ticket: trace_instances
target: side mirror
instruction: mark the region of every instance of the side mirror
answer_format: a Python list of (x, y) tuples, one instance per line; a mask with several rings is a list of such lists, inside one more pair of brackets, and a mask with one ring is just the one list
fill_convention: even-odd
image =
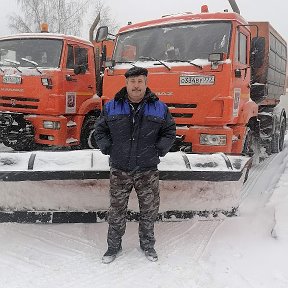
[(101, 42), (107, 39), (108, 35), (108, 27), (106, 26), (102, 26), (100, 27), (99, 27), (97, 31), (95, 41), (98, 42), (96, 43)]
[(79, 65), (75, 67), (74, 70), (74, 74), (77, 75), (81, 74), (85, 74), (87, 70), (85, 66), (86, 65)]
[(208, 60), (211, 62), (219, 62), (224, 60), (224, 53), (211, 53), (210, 55), (209, 53)]
[(255, 37), (252, 39), (251, 46), (250, 61), (250, 65), (254, 67), (255, 68), (259, 68), (263, 65), (265, 54), (265, 38), (263, 37)]

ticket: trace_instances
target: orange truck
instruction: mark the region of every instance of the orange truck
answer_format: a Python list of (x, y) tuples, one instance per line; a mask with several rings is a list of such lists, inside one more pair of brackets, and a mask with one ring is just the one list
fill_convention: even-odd
[[(235, 215), (242, 198), (241, 188), (248, 175), (252, 160), (262, 152), (269, 154), (282, 150), (286, 128), (286, 110), (278, 105), (281, 96), (285, 97), (287, 54), (287, 42), (266, 22), (248, 22), (241, 16), (235, 1), (229, 0), (234, 12), (209, 13), (207, 6), (203, 6), (200, 13), (189, 13), (167, 16), (154, 20), (122, 27), (117, 34), (114, 43), (108, 40), (108, 27), (98, 27), (95, 43), (73, 37), (44, 33), (2, 37), (0, 41), (1, 62), (0, 71), (0, 141), (16, 150), (33, 149), (36, 145), (89, 147), (93, 146), (93, 130), (94, 124), (105, 102), (109, 101), (125, 83), (124, 73), (133, 66), (145, 67), (149, 70), (148, 85), (168, 106), (177, 124), (177, 140), (173, 149), (179, 151), (165, 155), (159, 164), (161, 193), (160, 219), (188, 218), (198, 215), (214, 215), (220, 211), (226, 215)], [(108, 157), (96, 149), (77, 151), (41, 151), (22, 153), (1, 153), (0, 182), (6, 188), (1, 190), (0, 201), (2, 219), (17, 219), (14, 221), (30, 221), (35, 216), (38, 223), (40, 216), (53, 223), (53, 211), (57, 211), (67, 220), (77, 210), (82, 217), (97, 215), (102, 219), (109, 206), (106, 190), (109, 177)], [(83, 207), (79, 208), (79, 191), (85, 192)], [(74, 188), (78, 178), (76, 194), (69, 183), (72, 178)], [(82, 180), (94, 179), (93, 186)], [(31, 192), (31, 184), (38, 188)], [(131, 210), (137, 212), (138, 204)], [(109, 45), (114, 46), (113, 54)], [(63, 211), (70, 213), (64, 217)], [(57, 215), (55, 222), (60, 221)]]
[[(19, 151), (40, 149), (46, 146), (61, 147), (73, 146), (83, 148), (91, 148), (93, 140), (91, 137), (94, 123), (101, 110), (102, 100), (96, 95), (96, 75), (100, 76), (98, 57), (101, 44), (94, 43), (77, 37), (48, 33), (30, 33), (4, 37), (0, 37), (0, 143)], [(94, 29), (98, 23), (99, 19), (95, 22)]]
[[(120, 29), (114, 44), (106, 39), (109, 35), (107, 27), (100, 27), (97, 32), (97, 43), (74, 37), (47, 33), (14, 35), (0, 38), (0, 142), (16, 150), (32, 150), (38, 147), (47, 146), (93, 148), (93, 126), (105, 102), (112, 98), (125, 83), (124, 72), (134, 65), (146, 67), (149, 71), (149, 87), (168, 105), (177, 124), (177, 141), (173, 150), (198, 153), (211, 153), (218, 152), (251, 155), (259, 152), (262, 145), (268, 154), (282, 150), (286, 128), (286, 110), (278, 107), (281, 95), (285, 95), (285, 84), (287, 60), (287, 46), (285, 41), (271, 26), (268, 22), (247, 22), (240, 14), (237, 4), (230, 0), (233, 12), (210, 13), (207, 6), (203, 5), (200, 13), (187, 13), (167, 16), (154, 20), (126, 26)], [(89, 33), (91, 39), (99, 18)], [(112, 54), (111, 43), (114, 47), (112, 59), (106, 56)], [(106, 68), (103, 73), (102, 62)]]
[[(174, 148), (185, 152), (202, 153), (212, 153), (219, 152), (250, 155), (263, 152), (263, 146), (267, 154), (281, 151), (283, 147), (287, 115), (285, 109), (280, 109), (278, 104), (281, 96), (286, 94), (287, 43), (272, 27), (268, 22), (248, 22), (241, 16), (236, 1), (230, 1), (233, 12), (224, 11), (217, 13), (209, 13), (207, 5), (202, 5), (200, 13), (188, 13), (164, 16), (158, 19), (130, 25), (121, 28), (116, 37), (115, 46), (112, 61), (107, 61), (105, 73), (103, 79), (102, 96), (110, 99), (123, 85), (125, 71), (135, 65), (145, 67), (149, 70), (148, 86), (168, 105), (177, 125), (177, 142)], [(99, 27), (96, 41), (102, 41), (108, 33), (107, 27)]]

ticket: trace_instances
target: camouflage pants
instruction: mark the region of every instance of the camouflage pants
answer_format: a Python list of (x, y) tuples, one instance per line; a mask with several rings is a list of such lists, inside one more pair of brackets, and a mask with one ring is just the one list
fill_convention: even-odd
[(126, 228), (126, 216), (129, 197), (133, 187), (134, 187), (138, 198), (140, 215), (139, 220), (139, 227), (138, 231), (139, 235), (140, 245), (143, 249), (154, 247), (155, 242), (154, 231), (154, 223), (158, 214), (160, 201), (159, 192), (159, 171), (157, 170), (140, 172), (126, 172), (111, 167), (110, 174), (110, 206), (108, 218), (109, 227), (107, 239), (108, 247), (117, 248), (121, 245), (122, 237), (124, 235)]

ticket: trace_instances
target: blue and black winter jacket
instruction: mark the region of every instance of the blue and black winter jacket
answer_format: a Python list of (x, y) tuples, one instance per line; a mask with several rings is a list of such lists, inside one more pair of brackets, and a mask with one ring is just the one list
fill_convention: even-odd
[(156, 169), (160, 161), (158, 156), (164, 156), (170, 149), (175, 139), (176, 132), (175, 123), (168, 109), (167, 105), (160, 101), (158, 97), (147, 88), (144, 98), (135, 111), (132, 104), (128, 101), (126, 86), (116, 94), (114, 99), (105, 104), (104, 108), (101, 115), (96, 124), (95, 133), (96, 143), (103, 154), (110, 155), (110, 164), (112, 167), (126, 171), (143, 171), (152, 169)]

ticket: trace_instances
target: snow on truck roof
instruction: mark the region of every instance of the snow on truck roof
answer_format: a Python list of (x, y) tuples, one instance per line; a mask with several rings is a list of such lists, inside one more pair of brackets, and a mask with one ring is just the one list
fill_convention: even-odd
[(7, 40), (23, 38), (23, 39), (34, 38), (53, 39), (54, 39), (65, 40), (63, 39), (84, 43), (84, 44), (93, 46), (93, 44), (89, 41), (86, 39), (79, 37), (71, 35), (60, 34), (56, 33), (20, 33), (22, 34), (18, 34), (8, 35), (0, 37), (0, 40)]
[(205, 13), (199, 13), (195, 14), (188, 12), (184, 13), (171, 15), (166, 15), (161, 18), (146, 21), (128, 25), (123, 27), (119, 31), (119, 33), (128, 32), (126, 31), (132, 30), (150, 27), (157, 26), (173, 24), (177, 24), (191, 22), (207, 21), (232, 20), (236, 21), (242, 24), (248, 24), (248, 22), (240, 15), (236, 13), (232, 12), (227, 12)]

